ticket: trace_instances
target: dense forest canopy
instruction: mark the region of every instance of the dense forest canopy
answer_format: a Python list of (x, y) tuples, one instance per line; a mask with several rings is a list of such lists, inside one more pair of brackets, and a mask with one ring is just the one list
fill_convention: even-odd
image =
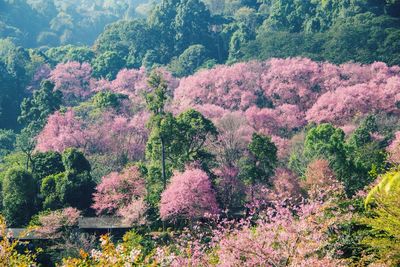
[(0, 3), (0, 38), (10, 38), (16, 43), (25, 47), (36, 47), (47, 46), (49, 47), (68, 44), (91, 45), (96, 38), (103, 30), (106, 25), (115, 21), (122, 19), (128, 19), (138, 17), (142, 17), (146, 15), (146, 1), (134, 0), (120, 0), (116, 1), (102, 0), (98, 1), (76, 0), (70, 0), (66, 1), (58, 0), (2, 0)]
[[(2, 252), (0, 258), (0, 266), (349, 266), (400, 266), (400, 0), (162, 0), (158, 1), (108, 0), (0, 0), (0, 231)], [(38, 239), (22, 244), (6, 227), (24, 228)], [(125, 228), (106, 232), (98, 228), (105, 222)], [(91, 222), (93, 229), (88, 229), (85, 220)]]

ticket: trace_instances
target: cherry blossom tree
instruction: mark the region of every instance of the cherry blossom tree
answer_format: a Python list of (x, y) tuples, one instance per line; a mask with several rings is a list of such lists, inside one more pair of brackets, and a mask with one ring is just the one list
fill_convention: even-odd
[(49, 117), (47, 123), (42, 131), (37, 138), (37, 143), (36, 150), (41, 152), (52, 151), (63, 152), (67, 147), (85, 148), (87, 141), (87, 135), (84, 130), (81, 121), (75, 117), (72, 109), (69, 109), (63, 114), (58, 111)]
[(74, 104), (78, 99), (78, 101), (87, 99), (91, 94), (90, 88), (92, 69), (89, 63), (81, 63), (72, 61), (65, 63), (61, 63), (56, 66), (54, 70), (51, 71), (50, 75), (50, 79), (55, 85), (55, 90), (59, 90), (63, 93), (64, 97), (64, 101), (68, 104)]
[(266, 63), (265, 71), (263, 71), (261, 80), (261, 87), (266, 97), (273, 101), (274, 106), (278, 106), (284, 104), (294, 104), (299, 106), (301, 110), (306, 110), (314, 103), (320, 93), (326, 90), (323, 84), (324, 78), (323, 72), (324, 64), (322, 63), (318, 63), (306, 58), (290, 58), (288, 59), (272, 59), (267, 62)]
[[(142, 108), (145, 106), (144, 95), (150, 91), (150, 89), (147, 82), (148, 78), (148, 74), (145, 68), (143, 67), (139, 69), (124, 69), (120, 70), (116, 77), (113, 81), (101, 80), (92, 82), (91, 89), (96, 92), (101, 91), (107, 90), (116, 93), (127, 95), (135, 105), (139, 106), (136, 108)], [(163, 77), (168, 85), (168, 95), (172, 97), (173, 91), (179, 84), (179, 79), (173, 77), (171, 73), (161, 68), (157, 70)]]
[(194, 75), (181, 79), (179, 87), (175, 90), (174, 99), (177, 105), (183, 109), (197, 105), (211, 104), (219, 106), (225, 109), (234, 110), (245, 110), (256, 102), (257, 98), (256, 92), (260, 91), (260, 77), (263, 66), (263, 63), (253, 62), (247, 63), (239, 63), (232, 66), (221, 65), (209, 70), (204, 70), (200, 71)]
[(218, 130), (218, 137), (217, 141), (212, 143), (212, 150), (216, 155), (218, 160), (222, 165), (229, 166), (236, 166), (241, 154), (246, 150), (248, 144), (250, 143), (252, 134), (255, 131), (248, 124), (245, 117), (243, 115), (241, 111), (227, 113), (218, 119), (215, 124)]
[(391, 143), (387, 149), (387, 151), (389, 154), (389, 161), (395, 164), (400, 164), (400, 131), (397, 131), (395, 134), (395, 138), (393, 139)]
[(219, 266), (315, 266), (345, 266), (345, 262), (341, 260), (333, 258), (333, 255), (325, 255), (322, 257), (316, 252), (329, 241), (325, 233), (329, 224), (320, 223), (323, 218), (323, 206), (317, 203), (311, 203), (302, 205), (296, 210), (296, 216), (293, 215), (293, 211), (286, 207), (277, 206), (267, 210), (265, 218), (258, 220), (256, 228), (249, 222), (242, 223), (240, 226), (226, 232), (221, 239), (215, 242), (218, 249)]
[(305, 174), (305, 179), (302, 183), (303, 188), (307, 190), (310, 198), (314, 198), (319, 195), (320, 195), (321, 191), (328, 191), (338, 183), (334, 171), (330, 168), (328, 160), (323, 159), (316, 159), (310, 163), (307, 167)]
[(215, 214), (219, 212), (217, 201), (208, 176), (205, 172), (199, 169), (190, 168), (182, 173), (175, 173), (166, 189), (162, 194), (160, 204), (160, 216), (162, 220), (171, 220), (184, 219), (193, 220), (205, 217), (206, 213)]
[(91, 123), (86, 131), (89, 141), (88, 152), (92, 154), (98, 153), (112, 155), (117, 161), (138, 160), (143, 158), (148, 134), (148, 130), (146, 126), (149, 117), (149, 113), (141, 112), (135, 115), (130, 119), (124, 116), (112, 114), (114, 113), (104, 112), (101, 117), (92, 124)]
[(146, 187), (145, 182), (137, 167), (128, 167), (119, 173), (113, 172), (103, 177), (101, 183), (96, 188), (93, 198), (94, 202), (93, 207), (97, 214), (115, 214), (124, 216), (128, 216), (131, 221), (137, 220), (143, 217), (145, 206), (143, 200), (146, 194)]
[(221, 204), (221, 208), (229, 212), (229, 209), (242, 207), (244, 199), (246, 193), (245, 189), (245, 185), (242, 183), (238, 177), (239, 169), (232, 167), (223, 166), (213, 171), (218, 177), (216, 180), (216, 191), (218, 200)]
[(299, 177), (298, 177), (291, 171), (287, 169), (281, 168), (277, 168), (274, 177), (272, 178), (273, 184), (273, 191), (271, 195), (271, 200), (278, 200), (287, 199), (288, 201), (295, 202), (301, 200), (301, 189), (299, 181)]
[(117, 162), (125, 162), (129, 160), (138, 160), (144, 157), (145, 144), (147, 140), (148, 132), (146, 124), (150, 114), (141, 111), (130, 118), (110, 112), (104, 112), (95, 120), (77, 118), (73, 110), (70, 109), (64, 114), (57, 112), (49, 117), (46, 125), (37, 138), (37, 143), (36, 150), (44, 152), (49, 150), (61, 152), (66, 148), (71, 147), (82, 149), (86, 154), (91, 155), (97, 154), (110, 156)]
[(45, 238), (53, 239), (60, 238), (63, 230), (67, 227), (72, 227), (77, 226), (79, 217), (81, 216), (81, 212), (74, 208), (68, 207), (70, 208), (65, 208), (61, 210), (53, 211), (46, 213), (38, 215), (38, 225), (33, 227), (34, 234), (40, 237)]
[(356, 116), (363, 116), (367, 114), (382, 111), (391, 114), (399, 114), (400, 94), (398, 90), (400, 82), (400, 68), (396, 66), (390, 67), (384, 63), (378, 62), (368, 65), (362, 65), (353, 63), (338, 65), (322, 62), (315, 62), (306, 58), (289, 58), (287, 59), (273, 59), (262, 62), (256, 62), (238, 63), (231, 66), (217, 66), (212, 69), (201, 71), (191, 76), (182, 79), (174, 94), (173, 109), (177, 112), (190, 108), (195, 108), (211, 119), (219, 118), (232, 111), (244, 111), (250, 126), (263, 133), (285, 137), (310, 122), (322, 123), (327, 122), (342, 126), (348, 123)]

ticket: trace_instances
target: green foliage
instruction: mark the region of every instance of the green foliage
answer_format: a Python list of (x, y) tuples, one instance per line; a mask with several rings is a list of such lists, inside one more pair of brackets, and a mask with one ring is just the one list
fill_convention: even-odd
[(36, 182), (40, 187), (42, 179), (52, 174), (57, 174), (65, 171), (61, 155), (57, 152), (51, 151), (46, 152), (41, 152), (35, 153), (32, 157), (32, 172)]
[(245, 27), (240, 24), (238, 30), (235, 31), (232, 35), (230, 39), (229, 46), (229, 54), (228, 61), (229, 63), (233, 63), (240, 60), (240, 59), (244, 57), (244, 55), (241, 48), (250, 40), (254, 38), (253, 34), (249, 29)]
[(79, 46), (67, 45), (65, 46), (53, 47), (44, 52), (49, 61), (53, 65), (55, 65), (58, 63), (65, 63), (69, 61), (76, 61), (81, 63), (86, 62), (91, 62), (95, 58), (95, 54), (93, 50), (86, 46)]
[[(108, 51), (114, 51), (118, 52), (119, 56), (126, 61), (127, 67), (134, 68), (139, 68), (147, 52), (156, 48), (159, 47), (155, 42), (157, 34), (149, 27), (145, 21), (141, 20), (129, 20), (127, 21), (121, 21), (108, 25), (105, 30), (97, 39), (95, 43), (95, 50), (99, 53), (104, 53)], [(158, 52), (157, 56), (161, 56)]]
[(160, 137), (162, 137), (165, 142), (165, 151), (168, 173), (172, 175), (172, 171), (177, 169), (182, 171), (187, 163), (192, 162), (198, 162), (204, 165), (204, 167), (210, 164), (210, 161), (213, 157), (204, 148), (206, 141), (217, 135), (217, 130), (211, 121), (207, 119), (200, 113), (194, 110), (189, 110), (182, 113), (175, 118), (171, 114), (167, 114), (161, 122), (157, 131), (152, 131), (147, 144), (146, 151), (146, 156), (158, 162), (161, 160), (161, 148)]
[(17, 118), (19, 114), (19, 107), (22, 100), (25, 96), (25, 89), (29, 82), (33, 71), (31, 68), (30, 55), (27, 50), (18, 47), (9, 40), (4, 40), (0, 39), (0, 81), (1, 79), (0, 88), (0, 128), (9, 129), (17, 129)]
[(340, 181), (343, 182), (347, 193), (350, 194), (354, 193), (351, 188), (351, 177), (350, 166), (347, 157), (347, 153), (345, 139), (344, 140), (345, 134), (341, 129), (333, 127), (331, 124), (322, 124), (309, 130), (306, 136), (304, 146), (303, 156), (310, 162), (314, 159), (323, 158), (329, 161), (331, 167)]
[(42, 204), (44, 209), (55, 210), (56, 210), (63, 207), (63, 202), (62, 204), (61, 199), (60, 192), (57, 192), (57, 184), (61, 184), (61, 183), (64, 179), (65, 173), (58, 173), (60, 174), (50, 175), (48, 176), (43, 179), (42, 182), (40, 190), (41, 194), (44, 198), (43, 202)]
[(70, 148), (65, 150), (62, 156), (62, 161), (65, 172), (51, 174), (43, 179), (41, 185), (40, 190), (41, 194), (44, 198), (43, 203), (43, 208), (53, 210), (71, 206), (89, 213), (92, 202), (92, 195), (94, 192), (95, 183), (90, 174), (91, 167), (88, 161), (84, 156), (83, 153), (72, 148)]
[(28, 223), (35, 210), (36, 186), (35, 186), (33, 177), (30, 173), (25, 170), (18, 168), (13, 168), (8, 170), (3, 179), (2, 183), (3, 205), (3, 213), (9, 225), (13, 227), (20, 227)]
[(165, 114), (164, 109), (165, 103), (167, 99), (167, 88), (168, 86), (166, 82), (163, 78), (161, 73), (156, 72), (152, 72), (149, 77), (148, 82), (149, 87), (152, 88), (152, 92), (145, 95), (146, 105), (147, 103), (147, 109), (153, 113), (154, 121), (156, 122), (158, 121), (157, 117)]
[(45, 54), (48, 59), (48, 61), (54, 65), (57, 63), (65, 63), (69, 61), (77, 61), (81, 63), (86, 62), (91, 62), (95, 56), (94, 51), (90, 48), (86, 46), (80, 46), (67, 45), (63, 46), (53, 47), (47, 50), (46, 50)]
[(29, 124), (28, 126), (21, 130), (20, 134), (17, 135), (16, 144), (16, 146), (17, 150), (22, 152), (26, 155), (26, 159), (25, 168), (28, 170), (30, 166), (31, 162), (31, 157), (35, 148), (36, 144), (36, 138), (35, 138), (39, 131), (35, 124)]
[(126, 65), (126, 61), (116, 52), (112, 51), (107, 51), (102, 54), (98, 56), (94, 59), (92, 63), (93, 71), (93, 76), (99, 78), (105, 78), (109, 80), (113, 80), (116, 76), (120, 69), (121, 69)]
[(146, 95), (147, 108), (153, 113), (148, 125), (151, 131), (146, 145), (147, 173), (151, 203), (157, 201), (163, 188), (165, 188), (167, 180), (172, 174), (173, 170), (183, 170), (186, 164), (190, 162), (198, 162), (202, 164), (205, 169), (209, 169), (213, 156), (204, 149), (207, 139), (217, 136), (217, 130), (211, 121), (207, 119), (200, 113), (194, 110), (188, 110), (175, 117), (170, 113), (164, 112), (164, 106), (167, 99), (166, 91), (168, 86), (160, 74), (154, 73), (149, 77), (149, 85), (153, 89), (152, 93)]
[(398, 266), (400, 263), (400, 205), (400, 172), (389, 172), (383, 176), (381, 182), (371, 190), (366, 200), (367, 205), (374, 203), (371, 212), (359, 220), (371, 229), (370, 235), (363, 240), (362, 243), (371, 247), (372, 252), (375, 256), (377, 263), (381, 263), (390, 266)]
[(245, 183), (253, 185), (258, 182), (267, 184), (271, 185), (269, 178), (274, 175), (276, 166), (278, 161), (277, 156), (277, 148), (273, 142), (272, 142), (270, 137), (257, 133), (253, 133), (251, 141), (248, 146), (248, 155), (242, 158), (239, 163), (240, 169), (239, 176)]
[(175, 76), (179, 77), (188, 76), (192, 74), (206, 61), (207, 57), (207, 53), (205, 47), (202, 45), (192, 45), (187, 48), (177, 59), (171, 61), (169, 68)]
[(365, 202), (366, 206), (374, 203), (376, 199), (381, 200), (381, 198), (391, 194), (395, 194), (400, 187), (400, 173), (398, 172), (389, 172), (385, 174), (380, 178), (380, 181), (376, 186), (371, 189), (366, 198)]
[(66, 171), (70, 173), (76, 173), (89, 172), (91, 171), (91, 167), (89, 161), (87, 160), (82, 152), (74, 148), (68, 148), (63, 152), (62, 157), (62, 161)]
[(37, 134), (41, 131), (50, 115), (60, 108), (62, 100), (62, 93), (58, 91), (53, 92), (54, 86), (50, 81), (45, 80), (40, 84), (40, 89), (34, 92), (32, 97), (24, 99), (21, 104), (21, 112), (18, 121), (20, 124), (25, 126), (17, 137), (16, 145), (18, 149), (24, 152), (27, 156), (26, 168), (28, 168), (31, 160), (31, 156), (35, 147)]
[[(342, 63), (350, 61), (354, 61), (362, 63), (371, 63), (375, 61), (382, 61), (386, 62), (390, 65), (399, 64), (399, 45), (397, 41), (399, 33), (398, 30), (400, 23), (399, 19), (384, 15), (378, 15), (372, 12), (360, 13), (363, 8), (351, 7), (337, 3), (331, 12), (326, 12), (326, 8), (317, 9), (323, 14), (308, 15), (310, 20), (302, 23), (303, 26), (299, 27), (299, 23), (286, 23), (280, 24), (269, 17), (259, 29), (254, 41), (248, 39), (237, 49), (244, 51), (240, 58), (264, 60), (273, 57), (284, 57), (305, 56), (317, 60), (327, 60), (336, 63)], [(282, 18), (288, 18), (283, 15)]]
[(378, 125), (375, 116), (368, 116), (361, 121), (359, 126), (351, 136), (347, 144), (348, 156), (351, 160), (351, 169), (353, 173), (352, 180), (350, 185), (351, 191), (355, 192), (363, 188), (376, 179), (378, 175), (384, 172), (386, 168), (386, 153), (384, 149), (385, 145), (383, 142), (376, 141), (372, 138), (372, 134), (378, 132)]
[(328, 124), (323, 124), (312, 127), (306, 131), (306, 136), (304, 140), (304, 145), (302, 139), (294, 142), (289, 162), (290, 168), (301, 176), (304, 176), (305, 169), (312, 160), (319, 158), (323, 158), (328, 160), (337, 177), (344, 184), (347, 195), (352, 195), (363, 188), (370, 183), (387, 168), (385, 148), (386, 144), (385, 140), (380, 141), (373, 139), (372, 135), (377, 133), (379, 126), (375, 116), (368, 116), (360, 122), (359, 126), (346, 142), (343, 131)]
[(16, 140), (16, 136), (12, 130), (10, 130), (0, 129), (0, 162), (2, 158), (11, 152), (14, 148), (14, 147)]
[(28, 47), (35, 47), (42, 46), (46, 47), (72, 43), (79, 44), (92, 44), (94, 40), (103, 29), (108, 24), (121, 19), (127, 19), (139, 16), (134, 9), (143, 2), (120, 0), (101, 0), (96, 2), (85, 0), (62, 2), (51, 0), (19, 1), (6, 1), (2, 0), (0, 3), (1, 7), (0, 12), (1, 23), (0, 24), (0, 38), (10, 37), (18, 43)]
[(118, 110), (121, 105), (121, 101), (129, 98), (126, 95), (113, 93), (108, 91), (102, 91), (93, 96), (92, 101), (95, 106), (102, 109), (112, 108), (113, 109)]
[(21, 106), (21, 113), (18, 118), (18, 122), (24, 125), (33, 124), (38, 128), (42, 128), (44, 125), (48, 116), (50, 115), (60, 108), (62, 99), (62, 93), (59, 91), (54, 91), (54, 84), (46, 80), (41, 83), (40, 89), (34, 92), (33, 96), (30, 98), (26, 98), (22, 101)]

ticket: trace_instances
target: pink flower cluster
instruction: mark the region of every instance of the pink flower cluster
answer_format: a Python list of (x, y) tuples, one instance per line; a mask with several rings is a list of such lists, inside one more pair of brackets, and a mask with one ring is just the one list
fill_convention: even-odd
[(135, 222), (142, 222), (147, 207), (144, 198), (146, 194), (146, 187), (144, 179), (141, 176), (139, 170), (135, 167), (128, 167), (119, 173), (113, 172), (103, 177), (101, 183), (96, 188), (96, 192), (93, 197), (94, 202), (93, 207), (98, 215), (103, 214), (115, 214), (122, 217), (131, 224)]
[(162, 194), (160, 205), (160, 216), (162, 220), (186, 219), (190, 220), (202, 218), (208, 213), (213, 214), (219, 213), (219, 210), (214, 191), (212, 190), (211, 183), (207, 174), (199, 169), (189, 168), (182, 173), (175, 173), (171, 179), (170, 183), (166, 189)]
[(147, 113), (139, 113), (135, 115), (130, 119), (121, 115), (105, 112), (98, 119), (93, 121), (81, 119), (75, 116), (75, 112), (70, 108), (65, 114), (57, 112), (49, 117), (46, 125), (37, 138), (37, 143), (36, 150), (45, 152), (50, 150), (61, 152), (70, 147), (80, 148), (90, 155), (95, 153), (112, 155), (116, 158), (121, 158), (126, 157), (132, 160), (137, 160), (142, 158), (144, 154), (145, 144), (147, 139), (148, 131), (146, 127), (146, 123), (149, 117)]

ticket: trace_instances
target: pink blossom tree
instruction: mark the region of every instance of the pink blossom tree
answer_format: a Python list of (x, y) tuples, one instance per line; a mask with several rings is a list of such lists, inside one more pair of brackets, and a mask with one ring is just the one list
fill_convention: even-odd
[(322, 159), (316, 159), (310, 163), (307, 167), (305, 174), (305, 179), (302, 183), (303, 188), (306, 189), (310, 198), (315, 198), (321, 195), (321, 193), (325, 192), (327, 193), (333, 189), (336, 189), (339, 184), (337, 180), (334, 171), (330, 168), (328, 160)]
[(291, 202), (296, 202), (300, 200), (302, 196), (301, 194), (301, 190), (299, 178), (291, 171), (287, 169), (282, 168), (278, 168), (275, 170), (275, 174), (272, 179), (273, 183), (273, 191), (271, 195), (271, 200), (279, 200), (286, 199)]
[(322, 92), (326, 90), (323, 84), (324, 78), (323, 71), (324, 63), (318, 63), (306, 58), (290, 58), (288, 59), (272, 59), (267, 62), (266, 63), (265, 71), (263, 71), (262, 76), (261, 88), (263, 88), (264, 93), (268, 98), (272, 100), (275, 106), (286, 104), (298, 105), (301, 110), (305, 110), (311, 106)]
[(215, 154), (219, 163), (226, 166), (236, 166), (239, 159), (241, 155), (246, 149), (251, 139), (252, 134), (255, 130), (249, 126), (246, 119), (240, 111), (234, 112), (229, 112), (215, 120), (215, 124), (218, 130), (218, 139), (211, 144), (212, 150)]
[(205, 217), (206, 213), (215, 214), (219, 212), (217, 201), (208, 176), (205, 172), (199, 169), (190, 168), (182, 173), (175, 173), (171, 179), (170, 183), (162, 194), (160, 204), (160, 216), (162, 220), (171, 220), (184, 219), (193, 220)]
[(98, 153), (112, 155), (116, 161), (131, 160), (139, 160), (143, 158), (148, 134), (148, 130), (146, 126), (149, 116), (149, 114), (145, 112), (141, 112), (135, 115), (130, 119), (124, 116), (112, 114), (114, 113), (104, 112), (102, 116), (93, 123), (89, 125), (86, 131), (89, 141), (88, 152), (94, 154)]
[(210, 70), (202, 70), (194, 75), (181, 79), (179, 87), (175, 90), (174, 99), (179, 109), (183, 110), (189, 107), (193, 107), (197, 105), (212, 104), (230, 110), (244, 110), (253, 105), (257, 99), (256, 92), (260, 91), (260, 77), (263, 67), (263, 63), (254, 62), (240, 63), (231, 66), (220, 65)]
[(33, 227), (34, 234), (40, 237), (45, 238), (53, 239), (60, 238), (62, 234), (62, 231), (66, 230), (65, 228), (69, 227), (73, 227), (77, 226), (79, 217), (82, 215), (77, 209), (69, 207), (64, 209), (55, 211), (51, 211), (50, 213), (46, 214), (39, 215), (38, 219), (39, 225)]
[(393, 139), (391, 143), (387, 149), (387, 151), (389, 155), (389, 161), (395, 164), (400, 164), (400, 131), (397, 131), (395, 134), (395, 138)]
[(286, 138), (292, 131), (302, 127), (309, 122), (328, 122), (343, 126), (356, 116), (363, 116), (367, 114), (382, 111), (392, 114), (399, 114), (400, 94), (398, 89), (400, 85), (400, 67), (396, 66), (390, 67), (380, 61), (369, 65), (351, 64), (336, 65), (322, 62), (318, 63), (306, 58), (291, 58), (287, 59), (273, 59), (262, 62), (237, 63), (231, 66), (218, 66), (212, 69), (201, 71), (191, 76), (182, 79), (174, 94), (173, 108), (177, 113), (190, 107), (199, 110), (209, 118), (215, 120), (232, 111), (244, 111), (250, 126), (261, 132)]
[(72, 62), (62, 63), (58, 64), (55, 69), (51, 71), (50, 76), (50, 80), (54, 82), (55, 86), (54, 90), (59, 90), (63, 93), (64, 97), (64, 101), (68, 104), (74, 104), (78, 99), (78, 101), (87, 99), (91, 94), (90, 86), (91, 80), (92, 69), (89, 63), (82, 63), (71, 61)]
[(245, 198), (246, 190), (245, 186), (242, 182), (238, 177), (239, 170), (234, 167), (223, 166), (213, 171), (218, 177), (216, 180), (216, 188), (217, 198), (221, 204), (221, 208), (228, 213), (230, 209), (242, 207)]
[(49, 117), (47, 123), (42, 131), (38, 136), (36, 149), (43, 152), (51, 150), (61, 152), (66, 148), (71, 147), (82, 149), (88, 155), (107, 155), (117, 163), (122, 163), (128, 160), (141, 160), (144, 156), (145, 145), (147, 140), (148, 132), (146, 125), (149, 115), (145, 112), (140, 112), (129, 118), (122, 115), (117, 115), (111, 112), (104, 112), (94, 120), (88, 118), (78, 119), (71, 108), (64, 114), (57, 112)]
[(330, 224), (319, 223), (324, 220), (323, 206), (317, 203), (309, 203), (311, 204), (301, 205), (297, 210), (297, 216), (294, 216), (292, 211), (288, 208), (277, 206), (266, 211), (266, 216), (258, 221), (256, 228), (249, 222), (245, 222), (231, 230), (226, 231), (219, 240), (214, 242), (218, 248), (219, 266), (321, 266), (346, 266), (344, 261), (335, 259), (329, 254), (322, 257), (316, 252), (329, 242), (325, 232)]
[(37, 143), (36, 150), (43, 152), (52, 151), (63, 152), (66, 148), (70, 147), (81, 148), (85, 148), (87, 141), (87, 136), (84, 129), (81, 121), (75, 117), (72, 109), (70, 109), (64, 114), (57, 111), (49, 117), (47, 123), (42, 131), (37, 138)]
[(103, 177), (101, 183), (96, 188), (93, 198), (94, 202), (93, 207), (98, 215), (101, 214), (115, 214), (124, 216), (128, 216), (131, 221), (139, 220), (144, 216), (145, 206), (143, 200), (146, 194), (146, 187), (145, 182), (137, 167), (128, 167), (119, 173), (113, 172)]
[[(145, 106), (144, 95), (145, 93), (149, 92), (150, 89), (147, 83), (148, 78), (148, 74), (145, 68), (141, 67), (143, 68), (137, 69), (124, 69), (120, 70), (116, 77), (114, 81), (101, 80), (92, 82), (91, 86), (91, 90), (95, 92), (107, 90), (116, 93), (124, 94), (128, 96), (133, 103), (137, 106), (136, 109), (140, 109)], [(162, 74), (164, 78), (168, 85), (168, 93), (171, 97), (174, 89), (179, 85), (179, 80), (173, 77), (171, 73), (163, 69), (158, 69), (157, 71)]]

